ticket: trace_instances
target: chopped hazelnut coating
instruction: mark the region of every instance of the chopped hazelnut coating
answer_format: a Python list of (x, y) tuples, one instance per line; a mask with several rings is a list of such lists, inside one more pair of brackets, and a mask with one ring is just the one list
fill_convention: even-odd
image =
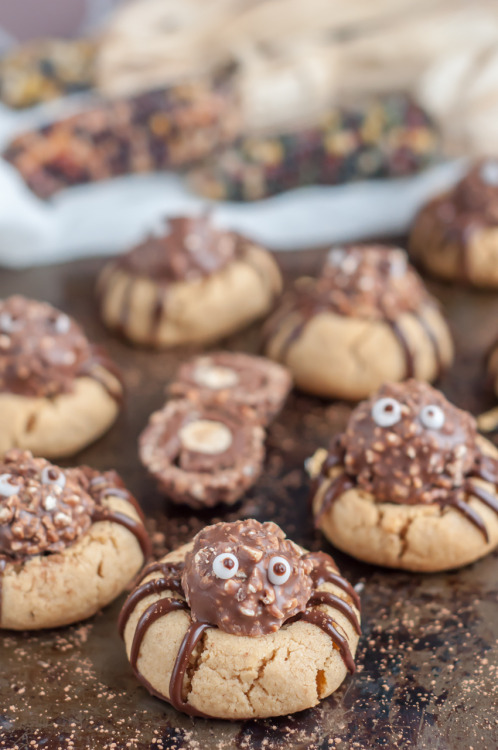
[(182, 583), (188, 601), (195, 619), (215, 625), (226, 632), (237, 635), (260, 636), (277, 631), (286, 620), (305, 610), (313, 588), (312, 572), (313, 564), (298, 546), (286, 538), (284, 533), (275, 523), (263, 523), (250, 519), (231, 523), (220, 523), (209, 527), (197, 535), (193, 548), (186, 557)]
[(476, 424), (472, 416), (451, 404), (441, 393), (425, 383), (412, 380), (405, 383), (385, 385), (375, 396), (359, 405), (353, 412), (342, 440), (345, 456), (344, 461), (347, 473), (355, 478), (358, 486), (374, 494), (378, 501), (410, 503), (431, 503), (447, 496), (449, 490), (462, 485), (476, 458)]
[(63, 471), (42, 458), (33, 458), (31, 454), (14, 449), (8, 452), (0, 465), (0, 554), (16, 559), (51, 552), (58, 552), (77, 540), (90, 526), (96, 502), (83, 488), (78, 478), (78, 470)]

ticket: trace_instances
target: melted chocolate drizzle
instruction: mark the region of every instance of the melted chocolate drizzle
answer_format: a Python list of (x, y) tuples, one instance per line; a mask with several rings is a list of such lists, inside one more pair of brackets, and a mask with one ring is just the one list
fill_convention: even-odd
[(439, 380), (444, 373), (445, 367), (440, 346), (437, 338), (432, 328), (423, 316), (419, 315), (417, 318), (418, 322), (426, 335), (432, 346), (436, 365), (436, 369), (435, 380)]
[(342, 613), (350, 622), (358, 635), (361, 635), (361, 628), (357, 617), (353, 609), (350, 604), (338, 596), (326, 591), (318, 591), (308, 600), (308, 606), (313, 606), (323, 604), (336, 609)]
[(357, 484), (345, 473), (343, 473), (334, 478), (331, 482), (324, 494), (321, 507), (319, 512), (315, 518), (315, 524), (318, 528), (323, 518), (323, 517), (333, 504), (347, 491), (354, 488)]
[(152, 624), (161, 618), (173, 611), (182, 610), (187, 610), (187, 605), (185, 601), (173, 598), (166, 597), (149, 605), (138, 621), (132, 644), (130, 655), (130, 661), (132, 668), (137, 676), (141, 678), (137, 666), (140, 649), (144, 636)]
[(201, 622), (192, 621), (186, 633), (180, 646), (171, 676), (169, 689), (170, 695), (170, 701), (174, 708), (187, 713), (192, 716), (207, 717), (207, 715), (200, 711), (184, 700), (182, 695), (184, 678), (186, 670), (192, 655), (196, 647), (206, 630), (213, 627), (209, 624)]
[(132, 518), (121, 512), (102, 507), (97, 506), (92, 516), (92, 522), (109, 521), (121, 525), (129, 530), (136, 538), (139, 544), (145, 559), (149, 558), (152, 550), (151, 543), (146, 530), (142, 522)]
[(126, 600), (120, 613), (118, 621), (118, 627), (121, 637), (123, 637), (125, 628), (130, 616), (139, 602), (145, 598), (153, 594), (160, 594), (166, 591), (173, 591), (183, 596), (184, 595), (180, 577), (177, 570), (172, 567), (166, 574), (164, 570), (168, 564), (161, 563), (156, 563), (146, 569), (140, 580), (160, 568), (154, 566), (161, 565), (161, 576), (141, 584), (135, 589), (131, 593)]
[(411, 350), (407, 339), (398, 322), (392, 319), (384, 318), (385, 322), (389, 325), (401, 348), (402, 349), (405, 361), (405, 378), (409, 379), (415, 376), (415, 363), (413, 354)]
[(331, 639), (334, 646), (340, 653), (347, 670), (352, 674), (355, 672), (355, 664), (346, 638), (338, 632), (335, 622), (329, 614), (317, 609), (307, 610), (301, 615), (301, 620), (315, 625), (324, 631)]

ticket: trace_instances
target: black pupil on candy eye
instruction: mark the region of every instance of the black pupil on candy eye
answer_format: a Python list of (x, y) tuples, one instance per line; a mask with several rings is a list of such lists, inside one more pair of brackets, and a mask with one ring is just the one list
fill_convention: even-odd
[(386, 404), (384, 408), (384, 411), (389, 413), (393, 411), (393, 405), (391, 404)]
[(53, 481), (57, 480), (58, 476), (58, 471), (55, 469), (49, 469), (47, 473), (48, 478)]
[(282, 576), (284, 575), (286, 571), (286, 567), (283, 563), (279, 562), (274, 564), (273, 569), (274, 574), (278, 576)]
[(223, 561), (223, 566), (229, 570), (233, 569), (234, 565), (234, 563), (233, 559), (226, 557)]

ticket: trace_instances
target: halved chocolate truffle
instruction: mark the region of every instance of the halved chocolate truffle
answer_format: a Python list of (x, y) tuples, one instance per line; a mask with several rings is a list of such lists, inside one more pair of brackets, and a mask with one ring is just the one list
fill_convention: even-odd
[(140, 437), (140, 458), (168, 497), (178, 503), (184, 503), (194, 508), (210, 507), (219, 503), (234, 504), (248, 488), (254, 484), (260, 474), (264, 457), (264, 430), (251, 415), (246, 414), (238, 407), (227, 404), (222, 406), (211, 403), (195, 403), (185, 399), (177, 399), (167, 403), (163, 409), (152, 414), (148, 425)]
[(238, 352), (221, 351), (199, 356), (182, 364), (168, 390), (171, 396), (188, 398), (195, 401), (211, 401), (219, 404), (232, 403), (255, 413), (259, 421), (264, 425), (268, 423), (279, 413), (291, 387), (291, 378), (287, 369), (265, 358)]

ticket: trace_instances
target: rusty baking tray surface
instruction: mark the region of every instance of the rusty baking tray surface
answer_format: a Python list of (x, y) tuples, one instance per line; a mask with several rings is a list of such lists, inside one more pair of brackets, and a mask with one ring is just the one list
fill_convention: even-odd
[[(351, 409), (346, 403), (328, 403), (293, 393), (281, 416), (269, 430), (266, 472), (244, 501), (228, 512), (193, 514), (176, 508), (161, 498), (137, 461), (136, 441), (149, 413), (163, 402), (164, 387), (179, 362), (193, 352), (156, 353), (134, 350), (108, 336), (98, 320), (93, 295), (94, 278), (101, 261), (88, 261), (20, 272), (0, 270), (0, 297), (16, 292), (45, 299), (79, 318), (92, 338), (105, 344), (124, 372), (128, 390), (127, 409), (107, 436), (73, 459), (100, 468), (116, 468), (140, 500), (150, 520), (156, 555), (185, 542), (206, 523), (244, 516), (275, 520), (298, 542), (313, 549), (322, 548), (332, 553), (346, 576), (354, 583), (363, 582), (363, 633), (357, 657), (358, 673), (346, 679), (340, 690), (316, 708), (291, 716), (270, 720), (233, 723), (188, 718), (148, 694), (133, 678), (115, 625), (122, 598), (90, 620), (72, 627), (36, 634), (4, 632), (0, 637), (0, 748), (63, 750), (125, 749), (192, 750), (267, 748), (271, 750), (375, 748), (426, 748), (430, 750), (496, 750), (498, 738), (498, 553), (462, 570), (445, 575), (409, 575), (362, 564), (332, 549), (313, 528), (306, 507), (308, 485), (301, 466), (305, 457), (343, 426)], [(493, 405), (495, 400), (484, 376), (482, 354), (498, 331), (498, 296), (434, 284), (430, 285), (446, 307), (459, 348), (456, 366), (440, 385), (457, 404), (477, 412)], [(287, 276), (315, 270), (320, 254), (294, 253), (281, 259)], [(258, 325), (226, 342), (227, 348), (257, 351), (260, 343)]]

